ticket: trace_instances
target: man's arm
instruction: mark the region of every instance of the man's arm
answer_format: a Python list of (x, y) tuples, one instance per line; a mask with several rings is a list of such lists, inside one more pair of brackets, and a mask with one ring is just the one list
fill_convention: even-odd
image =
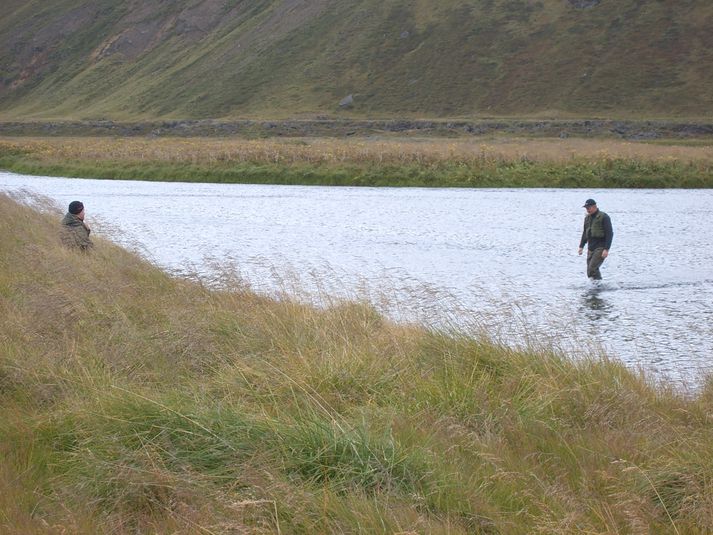
[(580, 242), (579, 247), (578, 254), (580, 254), (581, 255), (585, 244), (586, 244), (587, 240), (586, 229), (586, 219), (585, 221)]
[(82, 223), (82, 227), (76, 227), (75, 233), (75, 237), (78, 247), (83, 250), (87, 250), (93, 248), (93, 242), (89, 237), (91, 230), (86, 224)]
[(610, 217), (607, 214), (603, 219), (603, 224), (605, 236), (605, 243), (604, 247), (607, 252), (610, 248), (613, 240), (613, 229)]

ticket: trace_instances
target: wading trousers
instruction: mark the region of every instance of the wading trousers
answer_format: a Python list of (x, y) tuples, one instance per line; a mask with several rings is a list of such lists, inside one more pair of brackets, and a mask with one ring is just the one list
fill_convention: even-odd
[(592, 279), (597, 280), (601, 280), (602, 278), (601, 273), (599, 269), (605, 259), (601, 257), (604, 249), (600, 247), (593, 250), (588, 248), (587, 257), (587, 276)]

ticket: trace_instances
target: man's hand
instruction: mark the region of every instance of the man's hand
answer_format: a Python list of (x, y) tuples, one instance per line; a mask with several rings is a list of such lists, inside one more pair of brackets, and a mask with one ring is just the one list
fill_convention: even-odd
[(583, 248), (579, 247), (581, 248), (578, 248), (578, 255), (582, 255), (583, 251)]
[(604, 249), (601, 254), (602, 259), (603, 258), (607, 258), (608, 256), (608, 250)]

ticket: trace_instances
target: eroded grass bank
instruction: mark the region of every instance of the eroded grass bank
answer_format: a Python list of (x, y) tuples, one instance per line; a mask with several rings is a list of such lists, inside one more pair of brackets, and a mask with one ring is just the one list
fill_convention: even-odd
[(354, 138), (350, 139), (268, 139), (264, 140), (191, 138), (153, 139), (119, 138), (0, 138), (0, 168), (28, 174), (119, 179), (208, 182), (325, 185), (488, 187), (686, 188), (713, 188), (713, 146), (705, 144), (687, 146), (672, 142), (651, 144), (609, 140), (563, 139), (407, 140)]
[(574, 362), (559, 354), (516, 352), (481, 339), (435, 333), (419, 327), (392, 324), (364, 303), (335, 303), (326, 310), (260, 297), (237, 282), (231, 290), (217, 291), (169, 276), (126, 251), (100, 239), (92, 255), (76, 254), (57, 245), (57, 214), (41, 214), (0, 195), (0, 454), (0, 531), (4, 533), (504, 533), (710, 533), (713, 529), (713, 381), (694, 398), (682, 397), (664, 385), (655, 386), (610, 360)]

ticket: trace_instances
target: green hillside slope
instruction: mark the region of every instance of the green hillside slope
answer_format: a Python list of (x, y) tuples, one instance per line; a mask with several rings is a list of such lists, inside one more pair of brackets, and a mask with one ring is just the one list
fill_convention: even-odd
[(0, 20), (0, 117), (8, 118), (139, 118), (276, 117), (311, 115), (455, 117), (484, 115), (662, 117), (710, 117), (713, 106), (713, 6), (708, 0), (659, 1), (625, 0), (395, 0), (198, 0), (113, 2), (108, 0), (11, 1)]
[(287, 298), (273, 300), (250, 291), (246, 283), (225, 272), (223, 291), (171, 276), (101, 238), (101, 228), (94, 227), (95, 248), (87, 255), (61, 248), (57, 232), (61, 212), (36, 212), (0, 193), (0, 532), (4, 535), (383, 534), (483, 535), (662, 534), (697, 535), (713, 533), (713, 377), (688, 396), (674, 392), (671, 384), (655, 384), (608, 358), (575, 359), (550, 351), (515, 351), (487, 340), (392, 323), (367, 304), (325, 300), (323, 307), (313, 308)]

